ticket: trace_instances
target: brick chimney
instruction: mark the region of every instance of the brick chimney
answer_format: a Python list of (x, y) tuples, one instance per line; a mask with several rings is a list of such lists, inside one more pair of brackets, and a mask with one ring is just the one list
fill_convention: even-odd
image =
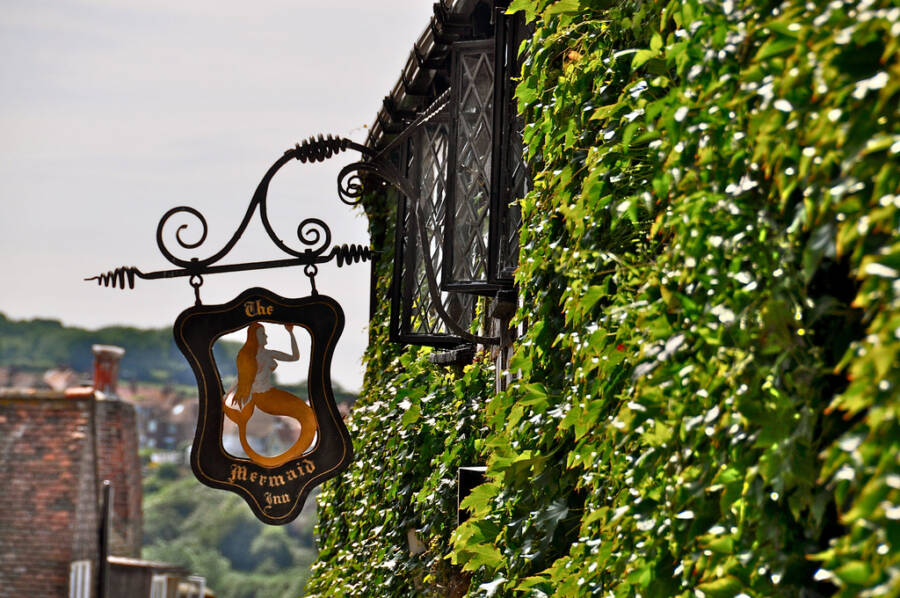
[(135, 408), (132, 404), (118, 399), (117, 390), (119, 364), (126, 350), (117, 346), (96, 344), (91, 347), (94, 357), (93, 375), (94, 419), (94, 444), (96, 452), (96, 468), (97, 482), (108, 480), (113, 488), (109, 534), (109, 546), (110, 554), (127, 557), (139, 557), (141, 549), (142, 525), (141, 503), (142, 499), (141, 476), (141, 467), (138, 455), (138, 438)]
[(93, 380), (93, 386), (94, 390), (99, 391), (109, 396), (116, 396), (116, 392), (118, 377), (119, 364), (125, 352), (123, 348), (117, 346), (96, 344), (91, 347), (94, 355)]

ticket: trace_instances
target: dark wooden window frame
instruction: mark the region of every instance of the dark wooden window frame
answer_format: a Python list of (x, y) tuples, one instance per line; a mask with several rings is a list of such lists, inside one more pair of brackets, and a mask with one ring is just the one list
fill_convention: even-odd
[(494, 285), (499, 289), (511, 289), (514, 285), (514, 273), (518, 260), (518, 230), (521, 225), (521, 212), (516, 201), (524, 195), (529, 181), (528, 169), (522, 154), (522, 137), (523, 119), (517, 115), (517, 104), (514, 96), (517, 79), (521, 73), (522, 59), (519, 55), (519, 47), (529, 31), (522, 11), (508, 16), (503, 9), (497, 9), (495, 21), (495, 72), (500, 74), (496, 79), (494, 101), (494, 148), (492, 170), (493, 174), (489, 220), (488, 283)]

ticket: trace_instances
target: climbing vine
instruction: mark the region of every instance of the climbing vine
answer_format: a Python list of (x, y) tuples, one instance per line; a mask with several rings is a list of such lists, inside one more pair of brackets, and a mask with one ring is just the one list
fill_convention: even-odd
[[(355, 459), (347, 472), (325, 487), (318, 498), (319, 514), (317, 529), (320, 553), (305, 590), (307, 596), (463, 596), (468, 586), (468, 575), (449, 564), (450, 536), (457, 523), (456, 468), (481, 463), (475, 444), (487, 434), (482, 410), (493, 383), (493, 368), (481, 361), (460, 369), (433, 365), (428, 359), (431, 348), (402, 347), (388, 341), (389, 301), (380, 301), (370, 324), (370, 341), (365, 357), (367, 368), (362, 392), (347, 423), (354, 442)], [(366, 206), (372, 238), (384, 256), (392, 256), (394, 209), (385, 196), (371, 195)], [(376, 263), (377, 297), (388, 297), (391, 274), (390, 259), (382, 259)]]
[[(486, 361), (454, 374), (430, 365), (424, 351), (385, 345), (386, 307), (375, 315), (365, 394), (351, 420), (359, 457), (354, 469), (322, 493), (321, 553), (307, 591), (321, 595), (616, 596), (871, 596), (900, 594), (900, 367), (900, 240), (900, 8), (888, 1), (830, 2), (515, 0), (509, 10), (524, 10), (534, 29), (517, 92), (534, 183), (522, 206), (518, 323), (525, 325), (510, 367), (519, 379), (508, 391), (494, 395)], [(455, 467), (485, 461), (490, 479), (465, 499), (472, 518), (455, 528)], [(412, 555), (406, 532), (413, 527), (427, 551)], [(389, 265), (381, 264), (380, 289), (386, 289)], [(379, 222), (374, 202), (369, 220)]]

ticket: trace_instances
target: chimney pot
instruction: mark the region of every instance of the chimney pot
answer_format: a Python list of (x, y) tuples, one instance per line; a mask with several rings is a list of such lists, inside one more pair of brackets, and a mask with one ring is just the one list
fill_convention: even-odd
[(119, 363), (126, 350), (115, 345), (92, 345), (92, 351), (94, 355), (93, 386), (95, 390), (111, 396), (115, 396), (118, 378)]

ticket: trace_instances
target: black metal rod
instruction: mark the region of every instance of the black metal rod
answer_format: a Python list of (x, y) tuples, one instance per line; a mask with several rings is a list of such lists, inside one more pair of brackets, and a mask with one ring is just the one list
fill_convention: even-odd
[(313, 264), (325, 263), (331, 260), (333, 256), (329, 255), (325, 256), (319, 255), (309, 259), (301, 257), (261, 262), (256, 262), (210, 266), (198, 269), (189, 268), (160, 271), (143, 274), (139, 274), (140, 278), (151, 280), (158, 279), (165, 279), (197, 275), (201, 275), (267, 269)]
[(183, 249), (196, 249), (206, 241), (208, 224), (200, 212), (188, 206), (175, 207), (166, 212), (158, 223), (156, 235), (157, 244), (161, 253), (172, 264), (189, 270), (199, 267), (210, 267), (230, 252), (242, 236), (257, 210), (263, 227), (272, 242), (283, 252), (298, 258), (310, 253), (324, 253), (330, 245), (330, 231), (325, 222), (314, 218), (308, 218), (301, 222), (297, 232), (299, 240), (310, 249), (300, 250), (294, 249), (285, 244), (275, 232), (269, 220), (267, 209), (267, 195), (270, 182), (282, 167), (292, 160), (303, 162), (321, 162), (343, 151), (354, 150), (368, 156), (373, 153), (370, 149), (345, 138), (325, 137), (318, 135), (303, 142), (288, 150), (271, 165), (260, 181), (235, 232), (222, 248), (206, 258), (181, 259), (175, 256), (165, 245), (164, 230), (168, 221), (177, 214), (189, 214), (199, 222), (202, 232), (198, 241), (188, 242), (182, 239), (181, 234), (189, 225), (181, 224), (174, 238)]
[(98, 588), (98, 598), (107, 598), (109, 587), (109, 565), (108, 561), (109, 553), (110, 515), (110, 511), (112, 507), (112, 488), (109, 480), (103, 480), (101, 502), (100, 508), (99, 543), (97, 590)]
[(312, 253), (298, 257), (260, 262), (252, 262), (212, 266), (204, 266), (202, 262), (188, 262), (189, 267), (145, 273), (134, 267), (123, 267), (95, 276), (83, 279), (87, 281), (96, 280), (100, 285), (124, 288), (134, 288), (134, 278), (149, 280), (169, 279), (173, 278), (276, 268), (320, 264), (336, 260), (339, 268), (346, 264), (370, 260), (376, 252), (367, 247), (353, 244), (335, 245), (328, 254)]

